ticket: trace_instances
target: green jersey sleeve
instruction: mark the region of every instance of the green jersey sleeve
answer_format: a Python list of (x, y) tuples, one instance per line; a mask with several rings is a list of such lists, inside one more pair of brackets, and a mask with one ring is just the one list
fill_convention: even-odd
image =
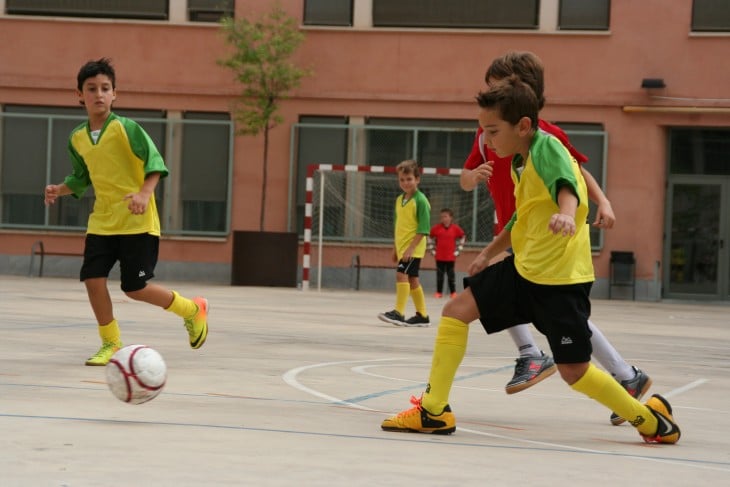
[(169, 172), (162, 157), (151, 138), (139, 124), (130, 119), (119, 117), (126, 131), (131, 146), (132, 152), (144, 162), (145, 175), (152, 173), (160, 173), (160, 177), (163, 178), (167, 176)]

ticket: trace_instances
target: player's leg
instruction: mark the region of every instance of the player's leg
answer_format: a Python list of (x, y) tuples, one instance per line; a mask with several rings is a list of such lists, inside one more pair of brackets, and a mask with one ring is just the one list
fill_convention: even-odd
[(455, 298), (447, 302), (442, 311), (434, 346), (431, 369), (427, 387), (421, 398), (410, 398), (415, 407), (404, 411), (383, 421), (381, 428), (388, 431), (406, 431), (426, 433), (449, 434), (455, 431), (455, 418), (448, 404), (448, 398), (456, 372), (465, 354), (468, 337), (468, 323), (478, 318), (478, 310), (470, 289), (466, 289)]
[(444, 266), (444, 261), (436, 261), (436, 291), (434, 295), (435, 298), (440, 298), (444, 295), (442, 294), (444, 282), (444, 275), (445, 271)]
[(94, 313), (98, 326), (98, 331), (101, 341), (101, 346), (95, 354), (86, 360), (86, 365), (106, 365), (114, 353), (122, 347), (122, 343), (118, 324), (114, 317), (112, 301), (107, 286), (107, 277), (116, 260), (117, 243), (113, 237), (93, 235), (87, 235), (85, 242), (84, 259), (80, 272), (80, 280), (84, 282), (90, 304)]
[(454, 298), (456, 295), (455, 270), (455, 264), (454, 260), (449, 262), (445, 262), (445, 268), (447, 276), (450, 295), (451, 298)]
[(199, 348), (206, 342), (208, 331), (207, 315), (208, 311), (208, 303), (205, 298), (199, 297), (188, 299), (175, 292), (158, 285), (147, 282), (153, 277), (158, 257), (159, 238), (148, 234), (126, 235), (121, 238), (120, 255), (121, 286), (126, 295), (133, 299), (159, 306), (181, 317), (188, 333), (190, 346), (195, 349)]
[[(631, 396), (638, 400), (641, 399), (651, 386), (652, 382), (649, 376), (641, 370), (628, 364), (620, 354), (606, 338), (598, 327), (590, 320), (587, 321), (592, 334), (591, 339), (591, 343), (593, 350), (593, 356), (621, 385)], [(616, 413), (612, 412), (610, 418), (610, 422), (615, 425), (620, 425), (626, 420)]]
[(555, 373), (557, 369), (552, 358), (539, 349), (535, 341), (528, 324), (521, 324), (509, 328), (508, 331), (520, 354), (516, 361), (513, 377), (506, 385), (505, 390), (507, 394), (513, 394), (526, 389), (540, 382)]
[(396, 325), (403, 326), (406, 320), (405, 315), (405, 311), (410, 293), (410, 286), (407, 271), (413, 260), (409, 261), (399, 261), (396, 270), (396, 296), (395, 309), (378, 314), (378, 318), (382, 321)]
[(634, 398), (616, 381), (608, 374), (590, 363), (591, 353), (590, 330), (587, 322), (590, 315), (590, 303), (589, 298), (591, 283), (564, 286), (546, 286), (532, 285), (528, 299), (535, 315), (534, 324), (547, 336), (561, 376), (573, 389), (586, 395), (628, 419), (647, 442), (676, 443), (680, 436), (679, 428), (673, 421), (671, 407), (665, 399), (660, 396), (654, 396), (644, 405)]
[(419, 274), (421, 258), (414, 258), (407, 270), (408, 280), (411, 298), (413, 301), (416, 311), (415, 315), (407, 319), (402, 326), (426, 327), (430, 326), (430, 321), (426, 306), (425, 294), (422, 286), (420, 282)]
[(671, 406), (662, 396), (655, 394), (648, 400), (646, 404), (642, 404), (628, 393), (622, 386), (609, 375), (588, 362), (578, 364), (558, 364), (561, 375), (573, 389), (590, 397), (628, 420), (639, 432), (646, 442), (657, 443), (676, 443), (681, 435), (680, 429), (673, 419)]
[[(482, 324), (488, 333), (496, 332), (527, 317), (514, 315), (519, 309), (513, 286), (515, 270), (511, 260), (488, 267), (481, 272), (465, 279), (465, 290), (447, 302), (442, 311), (434, 346), (431, 368), (427, 387), (421, 398), (410, 398), (415, 407), (404, 411), (383, 421), (381, 426), (384, 430), (448, 434), (455, 430), (455, 418), (448, 403), (450, 391), (458, 368), (465, 354), (468, 337), (468, 324), (477, 318), (481, 318)], [(491, 314), (488, 322), (484, 317)]]

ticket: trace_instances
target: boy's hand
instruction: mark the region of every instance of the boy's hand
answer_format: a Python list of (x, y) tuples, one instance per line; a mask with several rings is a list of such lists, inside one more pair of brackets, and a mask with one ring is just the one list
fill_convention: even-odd
[(480, 253), (470, 264), (467, 270), (469, 276), (472, 276), (478, 273), (488, 266), (488, 260), (484, 252), (480, 252)]
[(489, 162), (483, 163), (471, 171), (471, 175), (475, 182), (475, 184), (482, 183), (488, 181), (492, 174), (494, 161), (487, 161)]
[(46, 206), (53, 205), (58, 197), (62, 195), (60, 191), (61, 185), (52, 185), (45, 186), (44, 197), (44, 202)]
[(129, 200), (128, 208), (132, 214), (139, 215), (144, 214), (146, 210), (149, 200), (150, 196), (145, 193), (130, 193), (124, 196), (124, 200)]
[(615, 220), (615, 216), (611, 205), (609, 201), (605, 200), (602, 204), (599, 204), (597, 209), (595, 221), (593, 222), (592, 226), (600, 228), (610, 229), (614, 226)]
[(563, 236), (572, 236), (575, 234), (576, 226), (575, 221), (573, 216), (560, 213), (555, 213), (551, 218), (548, 227), (550, 231), (554, 234), (562, 233)]

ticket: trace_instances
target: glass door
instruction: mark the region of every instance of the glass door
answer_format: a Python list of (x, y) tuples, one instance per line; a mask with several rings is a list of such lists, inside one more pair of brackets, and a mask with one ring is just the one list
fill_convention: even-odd
[(728, 190), (730, 186), (726, 177), (686, 176), (672, 176), (669, 181), (667, 197), (667, 234), (664, 253), (665, 268), (663, 273), (665, 297), (673, 298), (729, 299), (728, 283), (730, 276), (727, 254)]

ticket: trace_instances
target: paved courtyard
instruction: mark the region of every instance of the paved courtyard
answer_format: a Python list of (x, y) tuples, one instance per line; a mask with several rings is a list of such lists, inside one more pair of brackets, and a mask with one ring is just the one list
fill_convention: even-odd
[[(432, 328), (399, 328), (377, 321), (376, 313), (393, 308), (394, 293), (343, 291), (304, 292), (293, 289), (216, 286), (159, 282), (186, 295), (204, 294), (211, 303), (209, 340), (201, 350), (191, 350), (179, 318), (154, 307), (129, 300), (112, 281), (112, 295), (125, 344), (144, 343), (158, 350), (166, 360), (169, 378), (161, 395), (149, 403), (132, 407), (113, 398), (105, 383), (104, 368), (83, 366), (84, 360), (99, 348), (96, 328), (82, 283), (71, 279), (0, 276), (0, 437), (0, 486), (302, 486), (595, 485), (730, 485), (730, 306), (713, 304), (644, 303), (627, 301), (593, 301), (593, 319), (627, 360), (652, 375), (654, 391), (670, 399), (683, 434), (678, 445), (647, 445), (629, 425), (611, 426), (606, 408), (572, 391), (557, 375), (519, 394), (506, 396), (503, 385), (511, 378), (516, 352), (507, 333), (487, 337), (478, 323), (471, 327), (469, 346), (450, 398), (458, 429), (450, 437), (382, 432), (381, 419), (409, 406), (409, 396), (421, 394), (427, 378), (438, 317), (444, 301), (427, 298)], [(536, 335), (539, 344), (548, 347), (543, 336)]]

